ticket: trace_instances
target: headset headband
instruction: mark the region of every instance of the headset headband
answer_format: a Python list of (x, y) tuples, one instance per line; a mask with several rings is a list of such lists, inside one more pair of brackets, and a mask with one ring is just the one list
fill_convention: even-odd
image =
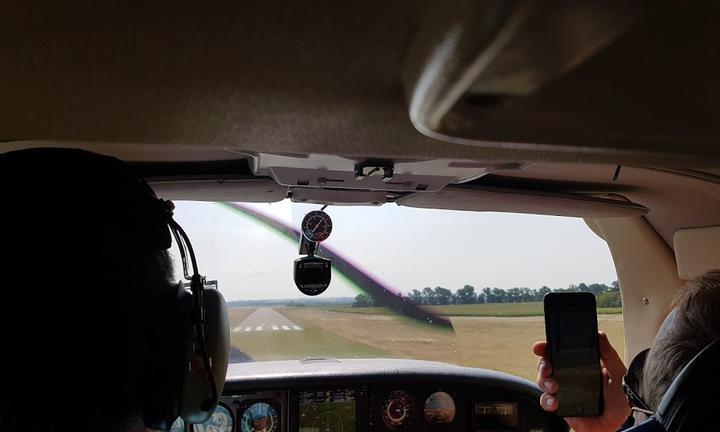
[[(211, 393), (211, 398), (204, 401), (200, 408), (208, 412), (216, 402), (218, 398), (217, 388), (209, 357), (206, 341), (204, 300), (203, 298), (205, 277), (199, 274), (198, 267), (194, 251), (188, 236), (180, 225), (173, 219), (174, 203), (168, 200), (158, 200), (165, 210), (167, 217), (167, 223), (171, 233), (175, 239), (179, 249), (182, 263), (184, 279), (191, 281), (191, 291), (193, 295), (192, 320), (197, 336), (198, 344), (198, 353), (202, 358), (204, 368), (208, 375)], [(189, 255), (192, 274), (191, 276), (188, 270), (188, 257)]]

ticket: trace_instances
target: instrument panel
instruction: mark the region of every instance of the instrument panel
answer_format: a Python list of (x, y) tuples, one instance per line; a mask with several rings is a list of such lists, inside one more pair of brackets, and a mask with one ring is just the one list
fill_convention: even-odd
[(297, 396), (297, 430), (305, 432), (343, 431), (352, 432), (357, 431), (358, 415), (358, 396), (362, 395), (362, 390), (344, 388), (340, 389), (324, 389), (305, 391), (300, 391)]
[[(520, 420), (524, 410), (537, 411), (530, 402), (510, 397), (495, 399), (464, 394), (460, 389), (426, 388), (380, 390), (369, 391), (366, 387), (352, 388), (329, 388), (293, 391), (267, 392), (222, 397), (215, 413), (206, 424), (192, 426), (189, 430), (200, 432), (274, 432), (297, 431), (301, 432), (412, 431), (457, 431), (490, 432), (526, 430), (536, 432), (551, 430), (543, 427), (541, 416), (535, 416), (535, 427), (528, 427), (532, 422)], [(186, 431), (185, 427), (179, 419), (171, 430), (175, 432)]]
[(174, 432), (183, 432), (187, 431), (202, 432), (279, 432), (288, 430), (287, 391), (262, 391), (239, 395), (224, 395), (220, 397), (218, 405), (214, 413), (207, 422), (197, 425), (185, 425), (181, 419), (176, 420), (169, 431)]
[[(373, 363), (360, 359), (329, 365), (323, 363), (293, 368), (289, 362), (268, 362), (243, 364), (244, 375), (229, 378), (215, 413), (204, 425), (173, 425), (173, 431), (222, 432), (374, 432), (428, 431), (461, 432), (567, 431), (568, 427), (559, 417), (541, 410), (536, 401), (540, 391), (528, 381), (495, 372), (445, 365), (418, 363), (402, 368), (387, 360), (377, 360)], [(254, 367), (261, 369), (256, 376), (246, 374)], [(259, 387), (265, 390), (252, 390)]]

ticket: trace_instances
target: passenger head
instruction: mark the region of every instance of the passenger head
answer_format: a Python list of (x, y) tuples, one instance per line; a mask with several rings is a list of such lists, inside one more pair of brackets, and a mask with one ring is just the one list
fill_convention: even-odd
[[(170, 234), (159, 213), (151, 210), (158, 202), (147, 185), (129, 172), (123, 163), (115, 159), (77, 150), (43, 149), (0, 154), (0, 183), (3, 205), (0, 215), (0, 235), (4, 252), (0, 264), (3, 277), (0, 322), (0, 339), (3, 345), (0, 367), (5, 377), (0, 388), (0, 430), (53, 430), (64, 428), (75, 430), (126, 430), (141, 426), (142, 397), (146, 392), (147, 379), (153, 372), (148, 364), (153, 355), (150, 336), (155, 329), (147, 329), (147, 304), (177, 291), (173, 278), (172, 262), (167, 251), (170, 245)], [(41, 402), (49, 398), (56, 402), (49, 405)], [(162, 320), (162, 310), (157, 310), (158, 320)]]
[(642, 391), (645, 401), (653, 411), (657, 408), (664, 394), (674, 379), (689, 361), (704, 348), (720, 336), (720, 271), (715, 270), (698, 277), (688, 283), (686, 287), (679, 292), (672, 303), (672, 311), (661, 327), (651, 347), (644, 367)]

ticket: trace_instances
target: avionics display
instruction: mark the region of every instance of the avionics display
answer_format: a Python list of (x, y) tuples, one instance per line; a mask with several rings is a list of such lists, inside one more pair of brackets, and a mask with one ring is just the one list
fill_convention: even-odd
[(489, 431), (500, 429), (513, 428), (518, 427), (518, 404), (513, 402), (478, 402), (474, 403), (472, 423), (474, 432)]
[(327, 431), (348, 432), (356, 432), (356, 402), (355, 391), (351, 389), (304, 391), (299, 393), (299, 432), (323, 432)]

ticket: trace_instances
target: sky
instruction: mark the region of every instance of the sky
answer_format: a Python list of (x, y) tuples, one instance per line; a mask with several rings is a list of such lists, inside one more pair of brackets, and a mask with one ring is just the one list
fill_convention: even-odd
[[(609, 283), (617, 279), (610, 252), (605, 242), (594, 234), (581, 219), (562, 217), (504, 213), (418, 209), (387, 204), (379, 207), (352, 207), (332, 206), (325, 209), (333, 221), (333, 230), (326, 244), (396, 291), (406, 293), (414, 289), (441, 286), (454, 291), (469, 283), (478, 291), (487, 286), (503, 288), (521, 287), (538, 288), (545, 286), (562, 288), (582, 282)], [(175, 217), (189, 235), (196, 252), (201, 273), (209, 279), (217, 279), (226, 300), (273, 299), (298, 298), (303, 296), (294, 285), (292, 274), (294, 260), (300, 257), (297, 244), (249, 218), (215, 203), (176, 201)], [(304, 215), (311, 210), (317, 210), (322, 206), (284, 202), (248, 205), (255, 209), (287, 222), (298, 228)], [(322, 297), (356, 296), (360, 291), (334, 272), (331, 284)], [(180, 278), (182, 274), (179, 261), (176, 265), (176, 277)], [(177, 259), (178, 253), (175, 244), (171, 252)]]

